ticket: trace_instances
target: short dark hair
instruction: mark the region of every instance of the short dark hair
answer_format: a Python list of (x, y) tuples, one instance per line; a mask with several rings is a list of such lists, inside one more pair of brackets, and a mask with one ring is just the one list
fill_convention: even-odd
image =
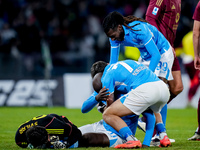
[(96, 74), (101, 72), (102, 74), (104, 70), (107, 65), (107, 63), (103, 61), (98, 61), (94, 63), (91, 68), (91, 75), (93, 79)]
[(39, 126), (34, 126), (30, 127), (26, 132), (26, 135), (28, 143), (32, 144), (34, 147), (35, 148), (40, 147), (48, 142), (48, 134), (45, 127)]

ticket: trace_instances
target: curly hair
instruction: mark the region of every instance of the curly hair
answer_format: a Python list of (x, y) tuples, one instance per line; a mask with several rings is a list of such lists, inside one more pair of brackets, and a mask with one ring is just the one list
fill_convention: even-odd
[(139, 24), (137, 24), (133, 26), (128, 26), (127, 24), (132, 22), (135, 21), (147, 22), (147, 21), (141, 18), (136, 17), (132, 15), (125, 17), (121, 14), (118, 12), (114, 11), (110, 13), (104, 18), (103, 23), (102, 25), (105, 33), (109, 33), (107, 32), (111, 29), (115, 30), (114, 29), (119, 25), (123, 25), (130, 29), (134, 31), (138, 31), (140, 30), (135, 30), (130, 27), (133, 27)]
[(47, 129), (41, 126), (33, 126), (29, 128), (26, 132), (27, 141), (34, 146), (34, 148), (40, 147), (48, 142), (48, 134), (46, 130)]
[(102, 72), (102, 74), (104, 70), (107, 65), (107, 63), (103, 61), (98, 61), (94, 63), (91, 68), (91, 75), (93, 79), (94, 77), (97, 73), (98, 73)]

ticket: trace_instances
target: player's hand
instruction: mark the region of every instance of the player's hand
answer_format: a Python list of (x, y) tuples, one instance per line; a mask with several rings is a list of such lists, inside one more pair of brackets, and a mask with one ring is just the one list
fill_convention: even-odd
[(107, 107), (109, 107), (114, 101), (114, 94), (112, 93), (107, 97), (106, 101), (107, 103)]
[(200, 57), (195, 56), (194, 62), (194, 66), (196, 70), (197, 69), (200, 70)]
[(99, 91), (98, 95), (96, 95), (95, 99), (97, 99), (95, 100), (99, 102), (102, 101), (106, 101), (108, 96), (110, 92), (108, 92), (108, 88), (107, 90), (105, 87), (103, 88)]

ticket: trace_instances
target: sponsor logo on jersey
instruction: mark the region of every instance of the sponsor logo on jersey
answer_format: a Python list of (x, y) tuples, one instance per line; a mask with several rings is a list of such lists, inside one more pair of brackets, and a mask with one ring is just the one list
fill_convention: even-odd
[(154, 7), (153, 11), (152, 12), (153, 15), (157, 15), (157, 13), (159, 9), (160, 8)]

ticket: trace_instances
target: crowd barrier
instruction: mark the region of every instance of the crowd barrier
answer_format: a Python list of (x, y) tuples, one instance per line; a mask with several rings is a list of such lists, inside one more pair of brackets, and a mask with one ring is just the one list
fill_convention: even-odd
[[(0, 80), (0, 106), (64, 106), (67, 108), (80, 108), (85, 100), (92, 94), (93, 90), (92, 85), (92, 81), (91, 77), (89, 73), (66, 73), (61, 77), (53, 79), (48, 80), (42, 79), (8, 79)], [(192, 107), (197, 108), (200, 95), (200, 87), (197, 91), (191, 102), (192, 103), (188, 103), (188, 99), (187, 95), (189, 88), (189, 78), (187, 74), (183, 74), (182, 79), (184, 86), (184, 91), (180, 94), (168, 104), (168, 108), (176, 108), (180, 109), (185, 108), (188, 106)]]

